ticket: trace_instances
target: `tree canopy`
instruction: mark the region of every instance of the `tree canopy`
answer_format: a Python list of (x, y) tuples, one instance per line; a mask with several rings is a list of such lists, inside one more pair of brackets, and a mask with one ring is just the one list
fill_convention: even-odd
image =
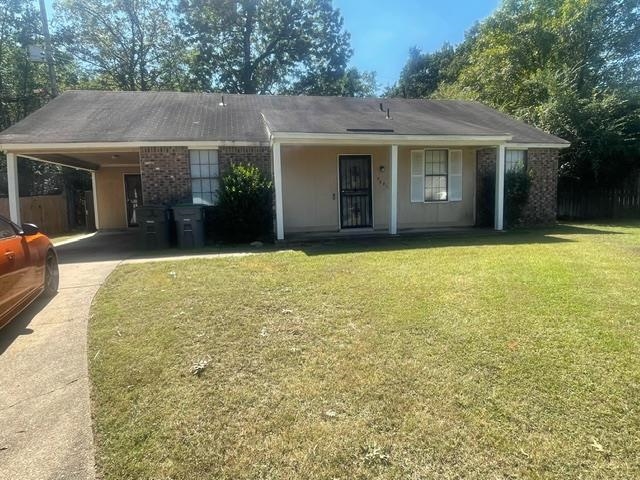
[(633, 168), (640, 167), (640, 10), (638, 0), (506, 0), (494, 14), (468, 32), (463, 42), (453, 49), (447, 45), (433, 53), (412, 52), (399, 81), (389, 95), (471, 99), (480, 101), (539, 126), (572, 142), (572, 147), (563, 154), (561, 172), (564, 178), (573, 178), (585, 184), (617, 183)]
[(186, 47), (175, 25), (175, 7), (172, 0), (60, 0), (56, 5), (56, 37), (63, 50), (75, 59), (85, 75), (85, 85), (90, 87), (125, 90), (182, 89), (186, 86)]
[[(29, 61), (28, 46), (43, 42), (40, 36), (41, 28), (41, 20), (38, 12), (31, 3), (20, 0), (0, 0), (0, 132), (23, 118), (44, 104), (49, 97), (46, 68), (42, 63)], [(37, 162), (21, 162), (19, 166), (20, 170), (20, 187), (23, 194), (59, 191), (63, 182), (59, 167)], [(0, 196), (6, 196), (7, 190), (6, 163), (4, 157), (0, 152)], [(59, 84), (66, 85), (71, 74), (64, 57), (60, 57)]]
[(215, 89), (237, 93), (308, 93), (356, 95), (370, 91), (371, 78), (354, 70), (347, 70), (347, 64), (352, 54), (349, 34), (343, 29), (343, 20), (338, 10), (333, 8), (330, 0), (247, 0), (235, 1), (181, 0), (179, 6), (182, 30), (188, 43), (195, 46), (191, 67), (197, 89), (206, 90)]
[(338, 10), (333, 8), (330, 0), (124, 0), (58, 0), (55, 6), (54, 37), (60, 52), (74, 59), (78, 74), (78, 87), (126, 90), (149, 90), (218, 91), (234, 93), (306, 93), (340, 95), (366, 95), (375, 91), (375, 79), (373, 74), (346, 67), (351, 56), (350, 35), (344, 30), (342, 18)]
[(28, 3), (18, 0), (0, 0), (0, 130), (4, 129), (42, 105), (44, 89), (46, 85), (46, 74), (42, 64), (34, 63), (29, 61), (27, 48), (40, 33), (40, 18), (34, 8)]

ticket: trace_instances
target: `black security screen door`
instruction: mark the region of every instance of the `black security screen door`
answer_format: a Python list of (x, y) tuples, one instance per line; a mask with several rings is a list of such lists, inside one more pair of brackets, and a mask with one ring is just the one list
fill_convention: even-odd
[(125, 174), (124, 177), (126, 202), (127, 218), (128, 227), (138, 226), (135, 209), (137, 207), (142, 206), (142, 194), (141, 175), (137, 174)]
[(372, 227), (372, 197), (371, 174), (371, 156), (367, 155), (340, 155), (339, 160), (340, 192), (340, 212), (341, 228), (353, 228)]

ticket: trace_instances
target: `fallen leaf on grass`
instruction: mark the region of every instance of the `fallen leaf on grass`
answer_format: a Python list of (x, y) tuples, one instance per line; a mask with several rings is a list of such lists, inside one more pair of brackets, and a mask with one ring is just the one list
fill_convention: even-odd
[(374, 442), (374, 443), (367, 445), (361, 449), (361, 458), (365, 465), (370, 466), (381, 465), (385, 466), (391, 463), (389, 454), (386, 448), (380, 446)]
[(190, 371), (193, 375), (200, 376), (208, 366), (211, 360), (211, 357), (207, 356), (207, 358), (201, 359), (198, 361), (192, 364)]
[(605, 450), (602, 444), (599, 443), (595, 437), (592, 437), (592, 443), (589, 445), (597, 451), (600, 452), (604, 452)]

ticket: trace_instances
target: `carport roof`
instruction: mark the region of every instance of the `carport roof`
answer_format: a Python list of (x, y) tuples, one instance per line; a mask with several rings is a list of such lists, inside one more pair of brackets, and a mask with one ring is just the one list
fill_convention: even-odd
[(318, 135), (327, 134), (336, 135), (388, 135), (425, 136), (511, 137), (513, 143), (567, 146), (568, 142), (476, 102), (456, 100), (426, 100), (297, 96), (235, 95), (212, 93), (80, 91), (68, 91), (0, 134), (1, 147), (25, 144), (72, 144), (126, 142), (240, 142), (265, 143), (270, 140), (269, 135), (282, 133)]

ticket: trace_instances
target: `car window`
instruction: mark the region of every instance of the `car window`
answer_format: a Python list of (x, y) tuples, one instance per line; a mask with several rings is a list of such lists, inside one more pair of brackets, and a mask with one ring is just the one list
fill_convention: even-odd
[(16, 235), (16, 233), (12, 225), (4, 220), (0, 219), (0, 239), (2, 239), (12, 237)]

